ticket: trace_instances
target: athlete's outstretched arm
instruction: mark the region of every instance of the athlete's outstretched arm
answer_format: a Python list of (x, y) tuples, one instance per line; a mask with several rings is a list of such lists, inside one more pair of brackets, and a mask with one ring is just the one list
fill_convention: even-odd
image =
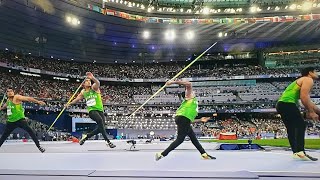
[(36, 103), (41, 105), (45, 105), (46, 103), (42, 101), (40, 101), (32, 97), (24, 96), (20, 95), (16, 95), (15, 97), (17, 101), (23, 101)]
[(210, 117), (202, 117), (201, 119), (197, 119), (193, 122), (191, 123), (197, 123), (201, 122), (205, 123), (211, 119)]
[(70, 107), (68, 106), (76, 103), (83, 99), (83, 90), (82, 90), (75, 99), (70, 102), (69, 104), (65, 104), (65, 107)]

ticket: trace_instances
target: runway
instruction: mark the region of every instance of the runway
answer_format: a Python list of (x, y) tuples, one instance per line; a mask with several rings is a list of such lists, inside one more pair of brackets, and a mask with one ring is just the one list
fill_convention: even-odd
[[(88, 141), (82, 146), (76, 143), (68, 142), (41, 142), (47, 151), (41, 154), (32, 142), (24, 143), (5, 143), (0, 149), (0, 180), (15, 180), (19, 179), (30, 180), (51, 179), (74, 180), (96, 180), (105, 179), (126, 180), (145, 179), (143, 180), (155, 179), (159, 180), (166, 179), (190, 179), (195, 180), (202, 179), (262, 179), (267, 180), (276, 178), (281, 180), (292, 179), (296, 180), (305, 179), (320, 179), (320, 162), (310, 162), (298, 161), (291, 158), (291, 152), (282, 150), (262, 151), (221, 151), (215, 150), (217, 143), (201, 143), (207, 152), (218, 158), (215, 160), (205, 160), (201, 159), (200, 155), (189, 141), (185, 142), (178, 148), (167, 156), (159, 161), (155, 161), (154, 156), (156, 152), (160, 152), (168, 146), (171, 142), (154, 142), (150, 144), (145, 144), (145, 140), (141, 141), (137, 140), (136, 151), (127, 151), (131, 146), (124, 141), (112, 141), (118, 146), (113, 149), (108, 148), (103, 141)], [(320, 151), (307, 152), (313, 156), (320, 158)]]

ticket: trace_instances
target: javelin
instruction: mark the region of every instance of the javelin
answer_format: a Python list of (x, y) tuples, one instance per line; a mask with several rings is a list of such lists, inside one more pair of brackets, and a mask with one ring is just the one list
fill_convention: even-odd
[[(81, 83), (77, 89), (68, 101), (67, 104), (68, 105), (72, 100), (75, 96), (82, 86), (83, 83), (86, 79), (86, 77), (82, 83)], [(47, 131), (48, 133), (50, 130), (62, 114), (65, 110), (66, 108), (66, 106), (64, 106), (64, 108), (62, 110), (56, 118), (52, 124)]]
[[(199, 59), (208, 51), (218, 43), (216, 42), (213, 44), (201, 54), (194, 60), (188, 65), (172, 78), (169, 80), (172, 81), (178, 77), (180, 75), (193, 64)], [(166, 84), (163, 86), (155, 93), (148, 99), (139, 107), (128, 117), (130, 118), (132, 116), (146, 104), (154, 97), (166, 87)]]
[(1, 108), (4, 102), (6, 96), (4, 92), (4, 94), (0, 104), (0, 108)]

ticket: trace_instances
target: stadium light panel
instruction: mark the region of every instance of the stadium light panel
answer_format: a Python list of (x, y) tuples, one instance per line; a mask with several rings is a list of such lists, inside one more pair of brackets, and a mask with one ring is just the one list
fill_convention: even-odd
[(67, 15), (66, 20), (68, 23), (71, 23), (72, 19), (69, 15), (68, 17)]
[(194, 37), (194, 32), (193, 31), (189, 31), (186, 33), (186, 37), (188, 40), (192, 40)]
[(175, 39), (175, 34), (174, 30), (169, 30), (165, 32), (165, 39), (171, 41)]
[(78, 19), (76, 18), (72, 18), (72, 23), (71, 21), (72, 25), (77, 25), (78, 23)]
[(296, 4), (292, 4), (289, 8), (292, 10), (294, 10), (298, 7), (297, 6)]
[(209, 14), (210, 9), (208, 7), (204, 7), (203, 12), (203, 14)]
[(311, 9), (312, 7), (312, 2), (304, 2), (302, 5), (302, 9), (303, 11), (307, 11)]
[(150, 37), (150, 32), (148, 31), (144, 31), (143, 34), (143, 38), (145, 39), (149, 39)]
[(257, 12), (257, 8), (258, 9), (256, 6), (252, 6), (251, 8), (250, 6), (250, 12), (253, 13)]

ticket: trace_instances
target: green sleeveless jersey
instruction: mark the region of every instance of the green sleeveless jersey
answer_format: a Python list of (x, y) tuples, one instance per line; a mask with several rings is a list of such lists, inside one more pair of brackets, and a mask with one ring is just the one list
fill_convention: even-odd
[(297, 83), (297, 81), (295, 81), (291, 83), (285, 90), (282, 94), (278, 101), (280, 102), (293, 103), (299, 104), (298, 100), (300, 99), (300, 87)]
[(7, 110), (8, 122), (16, 122), (20, 120), (25, 118), (24, 112), (24, 108), (23, 108), (21, 103), (19, 104), (15, 104), (11, 101), (9, 99), (7, 102)]
[(183, 116), (187, 118), (191, 121), (193, 122), (198, 114), (198, 102), (196, 98), (195, 97), (192, 99), (188, 100), (184, 100), (176, 112), (176, 116)]
[(87, 92), (85, 91), (84, 90), (83, 95), (86, 101), (88, 111), (91, 112), (89, 111), (96, 110), (104, 112), (103, 111), (103, 105), (102, 101), (101, 94), (91, 89)]

